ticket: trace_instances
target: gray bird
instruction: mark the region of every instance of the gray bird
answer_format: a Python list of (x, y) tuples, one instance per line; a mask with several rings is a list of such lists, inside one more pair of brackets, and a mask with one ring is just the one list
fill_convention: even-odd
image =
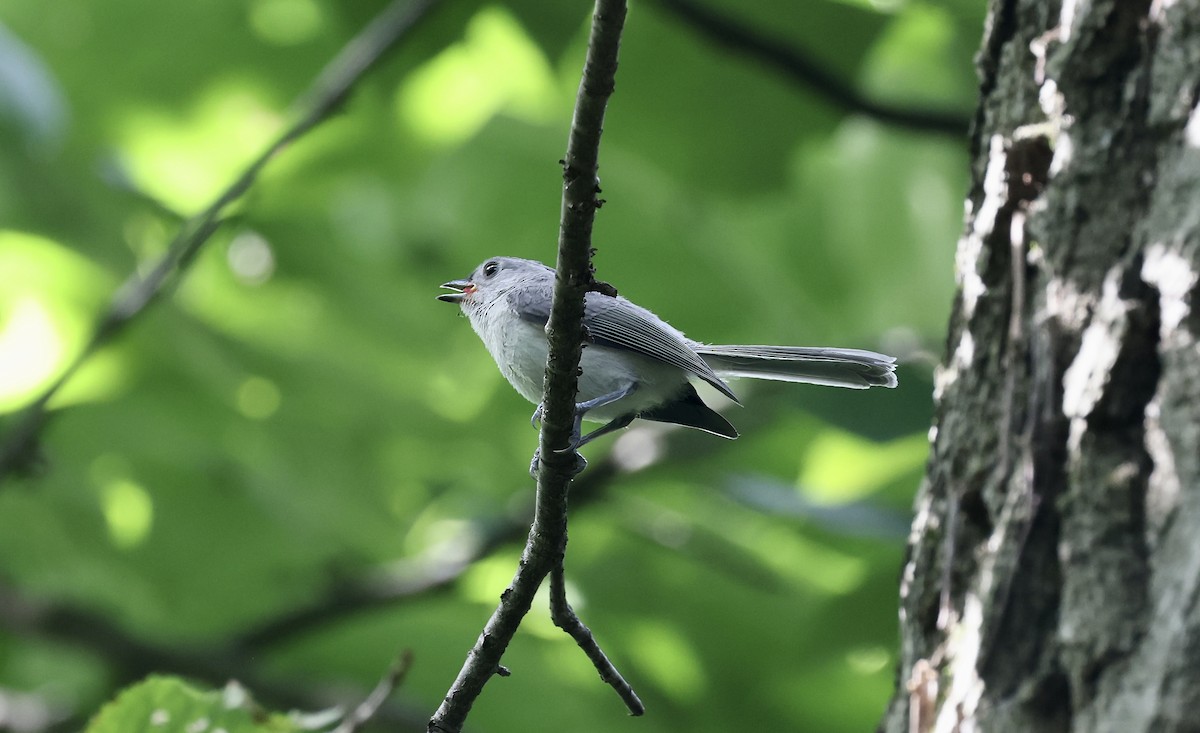
[[(736, 403), (741, 403), (722, 377), (743, 377), (864, 389), (874, 386), (896, 387), (895, 359), (879, 353), (857, 349), (747, 345), (706, 345), (690, 339), (651, 312), (622, 297), (588, 291), (585, 296), (584, 322), (586, 339), (581, 359), (573, 449), (630, 424), (635, 418), (683, 425), (734, 440), (739, 434), (730, 422), (703, 402), (690, 380), (701, 379)], [(454, 291), (437, 296), (441, 301), (459, 304), (507, 380), (520, 394), (538, 406), (533, 421), (540, 419), (544, 374), (549, 350), (545, 330), (550, 311), (556, 271), (540, 262), (512, 257), (494, 257), (481, 264), (467, 279), (445, 282), (441, 287)], [(585, 436), (580, 433), (582, 419), (607, 423)]]

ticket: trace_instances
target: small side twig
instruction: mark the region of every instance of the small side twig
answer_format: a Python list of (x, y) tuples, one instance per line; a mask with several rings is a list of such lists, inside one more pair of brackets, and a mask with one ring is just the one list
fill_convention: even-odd
[(294, 108), (298, 110), (292, 123), (201, 212), (186, 221), (168, 247), (166, 252), (144, 277), (134, 273), (117, 292), (110, 307), (99, 319), (87, 344), (57, 379), (18, 418), (0, 445), (0, 481), (14, 471), (25, 469), (35, 460), (37, 439), (49, 418), (48, 406), (51, 400), (97, 350), (125, 329), (135, 317), (158, 298), (185, 270), (222, 222), (227, 209), (248, 191), (266, 165), (289, 145), (328, 118), (339, 108), (362, 77), (423, 19), (439, 0), (395, 0), (373, 19), (322, 71)]
[(342, 720), (333, 733), (354, 733), (364, 724), (372, 719), (383, 704), (403, 681), (412, 665), (413, 655), (411, 649), (404, 649), (393, 662), (387, 672), (367, 698)]
[(592, 662), (604, 682), (612, 687), (625, 704), (632, 716), (639, 716), (645, 713), (644, 705), (636, 693), (600, 648), (589, 628), (582, 622), (567, 601), (563, 566), (559, 565), (550, 573), (550, 604), (551, 618), (555, 625), (571, 636)]

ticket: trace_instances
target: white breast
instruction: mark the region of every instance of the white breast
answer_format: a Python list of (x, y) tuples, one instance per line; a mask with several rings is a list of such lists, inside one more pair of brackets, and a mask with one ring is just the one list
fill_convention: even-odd
[(484, 343), (503, 375), (522, 396), (536, 404), (541, 402), (543, 377), (548, 351), (546, 338), (541, 328), (519, 318), (515, 312), (495, 300), (491, 307), (477, 307), (473, 309), (465, 309), (474, 329)]

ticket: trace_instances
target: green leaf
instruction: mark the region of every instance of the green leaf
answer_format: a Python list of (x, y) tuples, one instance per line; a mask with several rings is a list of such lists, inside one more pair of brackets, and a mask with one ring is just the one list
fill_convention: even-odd
[(268, 712), (256, 705), (244, 688), (232, 681), (222, 690), (202, 691), (175, 677), (152, 676), (120, 693), (117, 698), (103, 708), (86, 729), (86, 733), (207, 733), (221, 731), (228, 733), (285, 733), (304, 729), (287, 716)]

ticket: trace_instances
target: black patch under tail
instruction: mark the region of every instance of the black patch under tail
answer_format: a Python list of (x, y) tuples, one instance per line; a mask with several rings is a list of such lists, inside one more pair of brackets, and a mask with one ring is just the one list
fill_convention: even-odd
[(680, 394), (672, 401), (639, 413), (637, 417), (642, 419), (676, 424), (701, 430), (730, 439), (736, 439), (739, 434), (732, 424), (703, 402), (693, 385), (688, 383)]

